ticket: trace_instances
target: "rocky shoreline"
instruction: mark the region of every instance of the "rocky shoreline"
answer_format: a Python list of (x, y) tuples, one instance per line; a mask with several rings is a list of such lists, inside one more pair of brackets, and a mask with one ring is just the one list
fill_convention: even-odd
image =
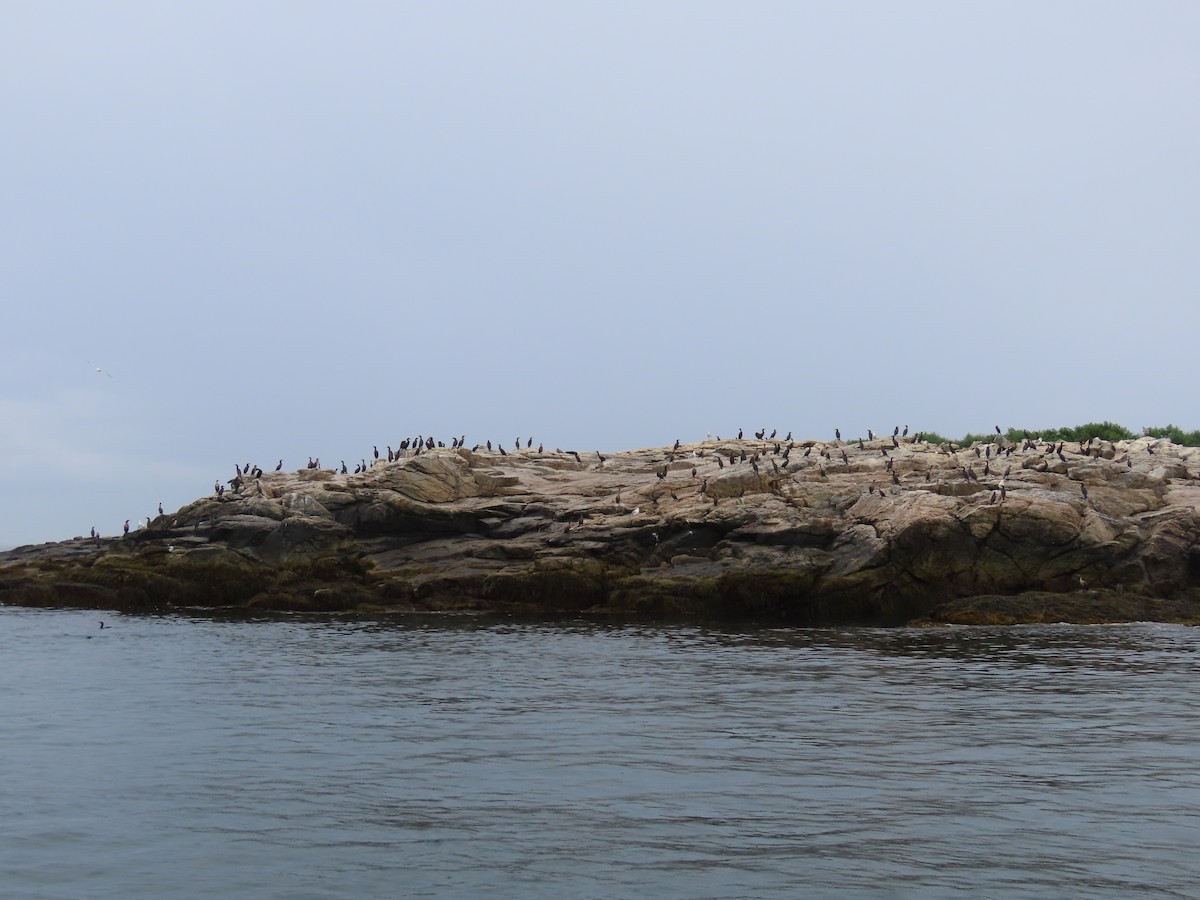
[(999, 437), (965, 449), (901, 436), (850, 442), (727, 440), (601, 454), (525, 449), (503, 453), (459, 448), (408, 451), (349, 475), (318, 467), (240, 475), (232, 489), (199, 499), (121, 538), (80, 538), (0, 552), (0, 604), (130, 610), (207, 609), (386, 612), (469, 611), (528, 614), (720, 617), (812, 624), (974, 623), (1160, 621), (1200, 623), (1200, 450), (1153, 438), (1067, 445)]

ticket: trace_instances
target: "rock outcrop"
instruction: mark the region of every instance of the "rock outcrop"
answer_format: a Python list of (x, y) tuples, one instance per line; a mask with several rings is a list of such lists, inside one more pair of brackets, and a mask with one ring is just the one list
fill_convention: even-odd
[(308, 610), (486, 610), (524, 612), (769, 617), (796, 622), (1010, 621), (1149, 619), (1200, 620), (1200, 451), (1153, 439), (1073, 445), (976, 445), (968, 449), (889, 437), (868, 442), (719, 441), (601, 455), (519, 450), (502, 455), (459, 449), (425, 450), (348, 476), (316, 468), (243, 477), (233, 490), (196, 501), (122, 538), (78, 539), (0, 553), (0, 603), (128, 608), (207, 607)]

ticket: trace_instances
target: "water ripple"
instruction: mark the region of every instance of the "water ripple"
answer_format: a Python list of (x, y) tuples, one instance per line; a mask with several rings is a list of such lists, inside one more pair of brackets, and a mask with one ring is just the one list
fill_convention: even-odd
[(914, 630), (663, 627), (436, 618), (390, 622), (285, 618), (255, 621), (120, 616), (101, 633), (90, 613), (0, 609), (0, 701), (3, 705), (0, 866), (6, 896), (102, 898), (135, 895), (274, 897), (411, 896), (615, 897), (920, 896), (1197, 896), (1200, 871), (1193, 849), (1200, 830), (1200, 640), (1192, 629), (1158, 625)]

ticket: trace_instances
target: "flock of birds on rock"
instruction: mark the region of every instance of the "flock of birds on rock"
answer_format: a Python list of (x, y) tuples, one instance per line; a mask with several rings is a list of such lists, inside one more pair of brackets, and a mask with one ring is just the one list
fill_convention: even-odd
[[(718, 471), (747, 462), (757, 475), (770, 465), (769, 490), (779, 493), (784, 476), (798, 474), (801, 469), (815, 469), (815, 477), (825, 479), (840, 461), (844, 471), (851, 465), (847, 450), (880, 454), (886, 461), (883, 472), (890, 477), (893, 490), (903, 490), (903, 481), (891, 455), (904, 444), (925, 444), (923, 432), (909, 438), (909, 426), (896, 426), (888, 439), (868, 428), (866, 439), (856, 438), (844, 441), (840, 429), (835, 427), (833, 442), (808, 440), (797, 444), (790, 431), (778, 440), (778, 429), (762, 429), (752, 434), (757, 444), (747, 448), (744, 430), (739, 428), (735, 441), (743, 445), (729, 450), (727, 446), (691, 449), (690, 481), (698, 484), (697, 495), (708, 498), (709, 477), (700, 477), (698, 466), (706, 457), (716, 462)], [(960, 464), (957, 455), (965, 450), (950, 441), (937, 445), (938, 452), (952, 457), (951, 470), (959, 472), (965, 481), (981, 484), (980, 478), (992, 479), (991, 503), (1007, 500), (1007, 480), (1013, 468), (1009, 463), (1000, 473), (999, 463), (1017, 451), (1035, 451), (1066, 463), (1067, 442), (1040, 441), (1027, 433), (1019, 444), (1005, 438), (999, 426), (995, 427), (996, 437), (970, 448), (982, 463), (982, 472), (976, 472), (976, 464)], [(336, 467), (323, 467), (319, 457), (309, 457), (305, 469), (330, 468), (334, 475), (361, 475), (379, 464), (398, 462), (441, 448), (456, 450), (466, 446), (465, 434), (451, 439), (449, 443), (421, 434), (381, 449), (373, 445), (370, 459), (364, 456), (350, 469), (344, 459)], [(235, 464), (236, 475), (223, 483), (218, 478), (214, 483), (214, 499), (224, 500), (227, 493), (237, 497), (252, 489), (261, 497), (265, 493), (260, 482), (265, 471), (256, 464)], [(664, 492), (679, 501), (677, 493), (666, 486), (672, 465), (684, 451), (678, 439), (653, 469), (661, 488), (645, 498), (655, 506)], [(534, 437), (517, 438), (508, 452), (502, 443), (489, 440), (471, 447), (471, 453), (495, 453), (502, 457), (534, 449)], [(1106, 451), (1115, 456), (1115, 444), (1095, 438), (1078, 443), (1078, 455), (1099, 456)], [(585, 464), (579, 451), (555, 448), (554, 455), (573, 457), (579, 465)], [(708, 433), (705, 443), (726, 445), (730, 442)], [(884, 495), (884, 488), (870, 483), (867, 493)], [(597, 466), (602, 467), (609, 458), (594, 450)], [(150, 528), (152, 516), (138, 522), (137, 529)], [(797, 446), (804, 446), (799, 462), (790, 456)], [(923, 480), (930, 481), (934, 476), (934, 467), (929, 465)], [(1118, 462), (1133, 468), (1128, 452)], [(1088, 501), (1088, 488), (1080, 481), (1082, 499)], [(128, 537), (131, 527), (128, 518), (123, 525), (123, 535)], [(93, 526), (91, 536), (98, 544), (102, 537)], [(278, 473), (284, 468), (281, 458), (273, 468)], [(539, 442), (535, 453), (545, 454), (545, 446)], [(817, 451), (817, 461), (804, 463)], [(160, 501), (157, 515), (165, 515)], [(715, 506), (721, 498), (710, 497)], [(739, 498), (747, 492), (742, 486)]]

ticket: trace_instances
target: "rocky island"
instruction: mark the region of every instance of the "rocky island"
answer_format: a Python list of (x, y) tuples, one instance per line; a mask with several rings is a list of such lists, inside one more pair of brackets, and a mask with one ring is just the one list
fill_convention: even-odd
[(716, 440), (612, 453), (468, 447), (406, 449), (349, 474), (313, 464), (293, 472), (240, 471), (232, 485), (118, 538), (86, 537), (0, 552), (0, 604), (136, 610), (213, 609), (388, 612), (447, 611), (748, 618), (796, 623), (958, 623), (1200, 621), (1200, 450), (1151, 437), (1071, 443), (1006, 439), (1000, 435), (968, 447), (899, 435), (847, 441)]

